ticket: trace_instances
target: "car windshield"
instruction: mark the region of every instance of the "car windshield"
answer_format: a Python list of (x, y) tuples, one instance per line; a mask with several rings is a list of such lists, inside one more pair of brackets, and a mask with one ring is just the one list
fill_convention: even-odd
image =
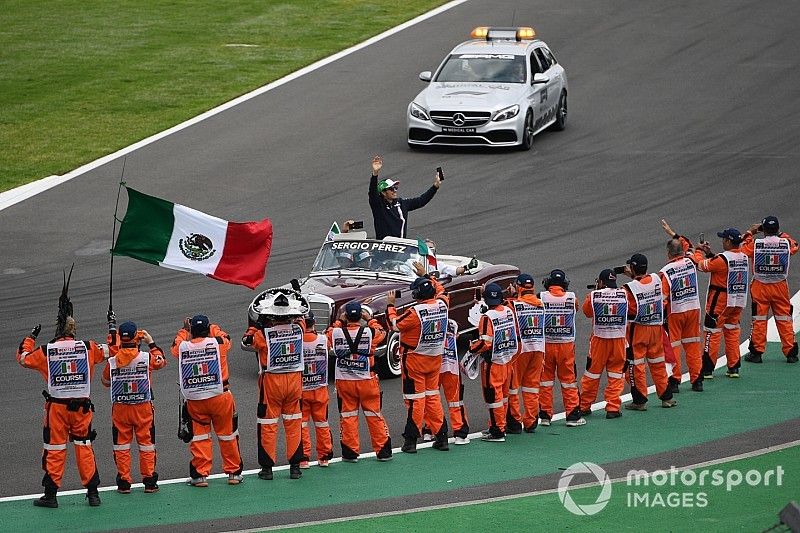
[(369, 272), (392, 273), (409, 276), (414, 274), (413, 262), (418, 261), (424, 263), (417, 247), (410, 244), (386, 242), (371, 240), (344, 240), (340, 241), (326, 242), (320, 250), (310, 273), (343, 270), (354, 272)]
[(524, 83), (526, 78), (525, 56), (505, 54), (452, 54), (447, 60), (439, 72), (435, 81), (440, 82), (491, 82), (514, 83)]

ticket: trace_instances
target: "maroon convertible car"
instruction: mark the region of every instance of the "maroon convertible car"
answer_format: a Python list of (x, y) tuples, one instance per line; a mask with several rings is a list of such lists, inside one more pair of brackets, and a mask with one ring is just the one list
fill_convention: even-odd
[[(446, 255), (435, 255), (435, 265), (431, 256), (421, 255), (417, 240), (387, 237), (380, 241), (366, 238), (366, 232), (354, 232), (336, 235), (321, 247), (308, 277), (299, 280), (300, 289), (315, 316), (316, 328), (322, 333), (347, 302), (355, 300), (370, 310), (373, 315), (388, 331), (386, 342), (377, 349), (376, 364), (381, 378), (394, 377), (400, 375), (399, 334), (391, 331), (386, 318), (386, 293), (391, 290), (401, 290), (396, 306), (401, 310), (413, 302), (409, 285), (416, 278), (412, 262), (420, 262), (430, 271), (446, 265), (454, 268), (469, 263), (470, 257)], [(518, 276), (519, 268), (509, 265), (495, 265), (478, 260), (478, 266), (459, 276), (440, 275), (440, 280), (450, 296), (450, 317), (459, 324), (459, 339), (469, 339), (475, 336), (475, 326), (469, 322), (469, 313), (485, 283), (496, 282), (505, 288)], [(256, 296), (249, 308), (249, 322), (252, 326), (258, 318), (258, 306), (266, 291)]]

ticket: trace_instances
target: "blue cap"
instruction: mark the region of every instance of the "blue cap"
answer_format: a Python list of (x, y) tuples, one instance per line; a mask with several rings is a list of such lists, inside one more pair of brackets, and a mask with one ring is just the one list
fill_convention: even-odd
[(195, 315), (190, 322), (190, 326), (191, 334), (196, 337), (207, 333), (209, 329), (209, 320), (207, 316), (203, 315)]
[(502, 288), (496, 283), (489, 283), (484, 289), (483, 293), (483, 297), (484, 301), (487, 305), (492, 306), (500, 305), (503, 300)]
[(604, 269), (599, 273), (598, 279), (608, 288), (617, 288), (617, 278), (612, 269)]
[(358, 302), (352, 301), (347, 303), (345, 307), (345, 314), (349, 321), (355, 321), (360, 320), (362, 312), (362, 305)]
[(631, 257), (626, 263), (631, 266), (631, 269), (635, 272), (642, 269), (646, 270), (648, 266), (648, 261), (647, 257), (643, 254), (639, 253), (634, 253)]
[(515, 284), (520, 287), (530, 288), (534, 288), (534, 282), (533, 277), (529, 274), (525, 273), (521, 273), (517, 278)]
[(734, 228), (729, 228), (717, 233), (717, 236), (721, 238), (731, 240), (734, 244), (738, 244), (742, 242), (742, 237), (741, 233), (738, 229)]
[(410, 284), (410, 288), (412, 291), (412, 298), (419, 300), (425, 300), (433, 298), (435, 295), (435, 289), (430, 279), (425, 277), (418, 277)]
[(766, 216), (762, 221), (762, 230), (766, 233), (772, 234), (776, 234), (779, 230), (779, 222), (776, 216)]
[(126, 321), (119, 326), (118, 331), (121, 339), (129, 341), (133, 340), (136, 336), (137, 330), (137, 326), (134, 322), (130, 321)]

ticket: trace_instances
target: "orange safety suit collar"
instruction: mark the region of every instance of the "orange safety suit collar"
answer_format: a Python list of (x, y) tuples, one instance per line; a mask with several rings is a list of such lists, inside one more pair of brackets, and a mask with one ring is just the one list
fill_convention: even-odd
[(518, 294), (510, 299), (520, 301), (536, 306), (541, 306), (542, 304), (541, 300), (537, 297), (533, 289), (526, 289), (517, 293)]
[(125, 343), (121, 345), (121, 347), (115, 356), (118, 366), (126, 366), (134, 359), (139, 355), (139, 350), (138, 345), (133, 344), (129, 343)]
[(556, 285), (552, 285), (547, 289), (547, 293), (548, 292), (554, 296), (561, 296), (565, 295), (567, 291), (563, 288), (560, 286)]

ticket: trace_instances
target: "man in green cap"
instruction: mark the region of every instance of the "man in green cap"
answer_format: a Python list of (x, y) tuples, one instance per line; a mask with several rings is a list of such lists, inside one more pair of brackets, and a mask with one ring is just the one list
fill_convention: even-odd
[(440, 186), (441, 182), (439, 175), (435, 174), (433, 185), (420, 196), (413, 198), (400, 198), (398, 192), (399, 181), (391, 179), (384, 179), (379, 181), (379, 173), (383, 164), (381, 156), (375, 155), (372, 161), (372, 172), (369, 189), (369, 202), (374, 221), (376, 239), (381, 240), (387, 236), (407, 238), (407, 226), (408, 212), (424, 207), (433, 197)]

